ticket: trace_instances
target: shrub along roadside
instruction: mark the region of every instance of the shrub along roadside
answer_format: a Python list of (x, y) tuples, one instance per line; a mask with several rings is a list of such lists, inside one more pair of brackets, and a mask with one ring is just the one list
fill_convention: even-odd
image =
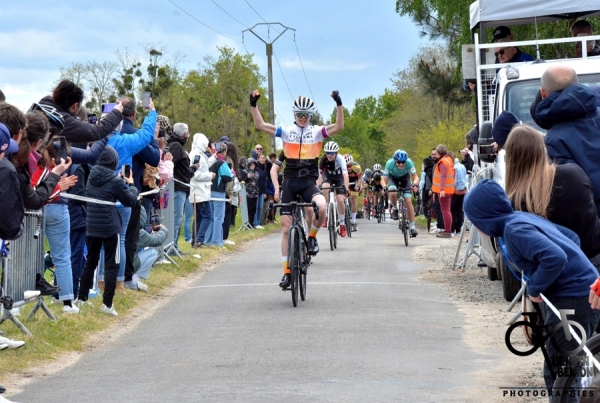
[[(231, 253), (242, 247), (246, 241), (255, 240), (279, 230), (279, 224), (267, 224), (264, 230), (237, 231), (241, 224), (238, 216), (235, 227), (230, 233), (229, 239), (235, 242), (236, 246), (227, 246), (226, 249), (208, 248), (194, 249), (181, 238), (178, 242), (183, 253), (182, 259), (174, 258), (179, 265), (167, 264), (154, 266), (146, 283), (149, 288), (149, 293), (128, 290), (125, 295), (115, 295), (114, 305), (119, 317), (108, 316), (99, 311), (102, 302), (100, 297), (90, 299), (94, 306), (84, 306), (77, 315), (62, 313), (62, 304), (50, 304), (50, 297), (45, 297), (45, 302), (57, 320), (52, 322), (40, 308), (30, 321), (25, 320), (35, 303), (22, 307), (19, 318), (34, 336), (26, 336), (11, 321), (5, 321), (0, 328), (8, 338), (27, 342), (24, 346), (16, 350), (7, 349), (0, 352), (0, 385), (11, 375), (17, 375), (29, 368), (46, 364), (69, 352), (83, 351), (87, 342), (97, 333), (125, 320), (137, 309), (157, 298), (166, 289), (178, 279), (205, 270), (223, 253)], [(193, 256), (199, 254), (201, 259)]]

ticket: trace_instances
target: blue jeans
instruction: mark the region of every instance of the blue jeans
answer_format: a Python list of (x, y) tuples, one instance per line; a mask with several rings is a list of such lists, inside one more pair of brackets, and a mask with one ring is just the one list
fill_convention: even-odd
[[(600, 316), (600, 311), (591, 308), (587, 297), (573, 298), (551, 299), (551, 303), (558, 309), (568, 309), (576, 311), (573, 315), (568, 315), (568, 319), (576, 322), (582, 325), (588, 340), (592, 335), (598, 323)], [(565, 351), (574, 350), (579, 346), (573, 337), (571, 341), (567, 341), (563, 330), (559, 329), (557, 332), (553, 333), (552, 337), (557, 344)], [(550, 332), (557, 324), (561, 322), (560, 318), (543, 303), (541, 306), (544, 319), (544, 324)], [(552, 362), (559, 362), (561, 358), (565, 358), (563, 354), (555, 348), (550, 339), (546, 340), (546, 347), (549, 357)], [(555, 380), (552, 376), (547, 361), (544, 364), (544, 377), (547, 389), (551, 389)], [(553, 369), (557, 375), (559, 366), (554, 364)], [(568, 401), (578, 402), (577, 397)], [(578, 355), (584, 355), (582, 350)]]
[(183, 216), (185, 203), (187, 198), (186, 192), (176, 191), (174, 198), (175, 205), (174, 206), (174, 244), (176, 249), (179, 249), (178, 246), (179, 231), (182, 223)]
[(193, 239), (196, 235), (197, 237), (197, 241), (194, 239), (194, 243), (206, 243), (206, 234), (209, 227), (212, 222), (212, 205), (210, 201), (203, 202), (196, 203), (196, 234), (192, 234)]
[[(124, 281), (125, 277), (125, 258), (126, 254), (125, 245), (125, 235), (131, 214), (131, 207), (125, 207), (119, 204), (117, 208), (121, 217), (121, 221), (122, 225), (121, 232), (119, 235), (119, 249), (115, 259), (119, 266), (117, 281)], [(104, 248), (102, 247), (98, 264), (97, 280), (104, 281), (104, 261), (105, 259)]]
[(259, 225), (260, 225), (261, 221), (262, 210), (264, 202), (264, 194), (259, 194), (258, 197), (257, 201), (256, 212), (253, 221), (253, 226), (255, 227)]
[(149, 248), (139, 252), (138, 256), (141, 262), (140, 267), (134, 274), (143, 279), (147, 279), (153, 264), (156, 260), (158, 256), (158, 251), (154, 248)]
[(186, 242), (192, 242), (191, 224), (194, 213), (194, 204), (189, 201), (189, 198), (186, 198), (184, 209), (184, 238)]
[(62, 301), (74, 299), (73, 282), (71, 262), (70, 227), (70, 221), (68, 207), (66, 204), (56, 203), (51, 203), (46, 206), (45, 211), (45, 234), (48, 240), (53, 262), (55, 266), (55, 276), (57, 284), (61, 287), (58, 298)]
[[(223, 246), (223, 231), (222, 226), (225, 214), (225, 201), (211, 201), (212, 213), (212, 219), (205, 235), (205, 243), (211, 245)], [(211, 198), (225, 199), (225, 192), (211, 191)]]

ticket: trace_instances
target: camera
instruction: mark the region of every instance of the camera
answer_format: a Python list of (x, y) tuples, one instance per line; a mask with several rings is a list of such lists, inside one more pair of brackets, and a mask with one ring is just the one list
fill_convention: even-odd
[(66, 138), (63, 136), (54, 136), (54, 139), (53, 144), (57, 151), (56, 163), (61, 165), (61, 160), (67, 161), (68, 155), (67, 145)]
[(149, 109), (150, 105), (150, 98), (152, 97), (152, 93), (150, 92), (144, 92), (142, 96), (142, 108), (145, 109)]
[(124, 166), (123, 164), (121, 171), (123, 178), (127, 178), (131, 176), (131, 167), (129, 164), (125, 164)]
[(161, 225), (159, 215), (153, 214), (155, 215), (151, 215), (150, 219), (150, 223), (152, 228), (154, 231), (158, 230), (160, 225)]

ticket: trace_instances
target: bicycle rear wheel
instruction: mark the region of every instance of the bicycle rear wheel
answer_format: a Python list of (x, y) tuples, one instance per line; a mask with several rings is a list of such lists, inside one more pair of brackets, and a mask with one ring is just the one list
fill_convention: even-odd
[(292, 227), (289, 231), (288, 250), (288, 265), (291, 272), (290, 279), (290, 288), (292, 296), (292, 302), (294, 307), (298, 306), (297, 305), (298, 295), (298, 279), (299, 275), (298, 274), (301, 269), (299, 266), (299, 257), (298, 238), (299, 236), (297, 228)]
[(404, 236), (405, 246), (408, 246), (409, 240), (408, 242), (409, 234), (407, 214), (407, 210), (406, 206), (403, 201), (402, 206), (402, 231)]
[[(558, 376), (553, 386), (554, 395), (551, 401), (553, 403), (565, 403), (569, 401), (569, 395), (578, 396), (580, 402), (596, 401), (597, 397), (593, 395), (598, 394), (598, 387), (600, 384), (600, 373), (590, 361), (582, 366), (577, 366), (572, 370), (569, 376)], [(600, 335), (596, 335), (587, 341), (586, 346), (590, 351), (596, 360), (600, 360)], [(560, 393), (560, 397), (555, 395)]]
[(345, 223), (347, 231), (347, 235), (350, 239), (352, 236), (351, 217), (350, 206), (350, 202), (349, 204), (347, 197), (345, 200)]

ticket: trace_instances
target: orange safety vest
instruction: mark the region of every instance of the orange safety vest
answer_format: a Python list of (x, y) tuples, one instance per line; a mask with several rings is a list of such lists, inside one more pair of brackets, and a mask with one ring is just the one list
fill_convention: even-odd
[(445, 194), (450, 195), (454, 194), (455, 180), (455, 174), (454, 163), (450, 157), (446, 155), (439, 160), (435, 167), (434, 171), (432, 189), (433, 193), (441, 193), (442, 176), (439, 168), (439, 164), (442, 163), (446, 166), (446, 179), (444, 183), (444, 190)]

